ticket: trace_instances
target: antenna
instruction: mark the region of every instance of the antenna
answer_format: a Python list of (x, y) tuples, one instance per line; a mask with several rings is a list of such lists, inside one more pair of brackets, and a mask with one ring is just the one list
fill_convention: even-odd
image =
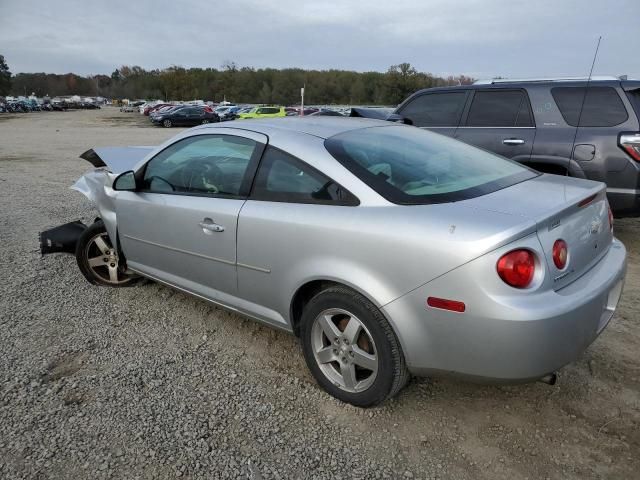
[[(592, 63), (587, 82), (583, 96), (576, 127), (574, 135), (572, 150), (572, 158), (575, 151), (575, 143), (577, 138), (578, 130), (580, 126), (581, 120), (582, 115), (589, 88), (592, 78), (592, 76), (600, 44), (603, 36), (599, 36), (594, 55)], [(567, 177), (571, 165), (569, 161), (569, 167), (567, 170)]]

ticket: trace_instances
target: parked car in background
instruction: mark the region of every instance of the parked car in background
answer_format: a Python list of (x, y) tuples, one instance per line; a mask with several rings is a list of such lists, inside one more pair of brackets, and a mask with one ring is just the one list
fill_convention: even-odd
[(229, 110), (237, 106), (233, 105), (221, 105), (214, 108), (214, 112), (220, 117), (224, 117)]
[(225, 111), (221, 112), (216, 111), (216, 112), (219, 116), (221, 121), (226, 121), (235, 119), (237, 114), (243, 107), (239, 106), (232, 106), (228, 108)]
[(579, 357), (608, 325), (619, 302), (626, 271), (626, 250), (613, 234), (613, 225), (603, 183), (540, 173), (499, 156), (431, 132), (375, 120), (312, 117), (247, 121), (237, 128), (224, 124), (192, 128), (161, 147), (92, 148), (81, 156), (99, 168), (84, 175), (73, 186), (96, 204), (101, 219), (88, 227), (75, 222), (41, 233), (41, 253), (74, 252), (81, 272), (92, 284), (117, 287), (134, 284), (140, 274), (300, 336), (306, 364), (319, 384), (338, 399), (363, 407), (377, 404), (399, 392), (411, 375), (449, 374), (499, 382), (544, 380), (551, 383), (554, 371)]
[(340, 117), (344, 116), (343, 114), (337, 111), (329, 109), (321, 109), (317, 111), (310, 114), (308, 115), (311, 116), (336, 116)]
[(265, 105), (251, 108), (248, 112), (238, 114), (236, 118), (240, 119), (267, 118), (283, 117), (287, 115), (286, 114), (285, 108), (281, 106), (269, 105)]
[(157, 103), (159, 104), (145, 106), (143, 113), (145, 116), (149, 116), (152, 112), (156, 111), (163, 107), (167, 106), (171, 106), (173, 104), (165, 103)]
[(184, 107), (184, 105), (179, 104), (181, 105), (169, 105), (163, 106), (153, 111), (149, 114), (150, 119), (152, 120), (153, 118), (168, 112), (172, 110)]
[(120, 108), (120, 112), (125, 112), (129, 113), (137, 111), (138, 107), (138, 105), (129, 104), (127, 105), (122, 105)]
[(616, 216), (640, 216), (640, 80), (624, 80), (614, 77), (594, 77), (588, 84), (587, 79), (502, 80), (481, 81), (465, 86), (434, 88), (419, 91), (409, 97), (394, 112), (411, 121), (415, 126), (437, 132), (480, 147), (525, 164), (539, 171), (606, 182), (608, 200)]
[(219, 118), (217, 114), (213, 112), (210, 108), (202, 106), (194, 106), (184, 105), (159, 114), (150, 118), (153, 123), (159, 125), (169, 128), (175, 126), (195, 126), (195, 125), (219, 122)]

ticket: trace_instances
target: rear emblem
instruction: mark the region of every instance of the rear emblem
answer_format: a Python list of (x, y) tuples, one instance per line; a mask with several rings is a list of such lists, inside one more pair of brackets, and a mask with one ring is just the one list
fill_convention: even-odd
[(591, 222), (590, 229), (590, 233), (595, 235), (599, 233), (602, 226), (602, 222), (600, 219), (596, 219)]

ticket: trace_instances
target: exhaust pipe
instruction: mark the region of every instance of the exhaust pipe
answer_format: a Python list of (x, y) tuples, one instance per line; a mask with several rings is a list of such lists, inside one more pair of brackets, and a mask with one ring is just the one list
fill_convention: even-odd
[(555, 372), (544, 376), (539, 379), (538, 380), (538, 381), (552, 386), (556, 384), (557, 382), (558, 376)]

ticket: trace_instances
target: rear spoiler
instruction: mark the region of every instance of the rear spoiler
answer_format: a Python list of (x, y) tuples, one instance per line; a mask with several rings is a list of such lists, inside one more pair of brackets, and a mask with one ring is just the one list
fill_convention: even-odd
[(411, 125), (414, 123), (409, 119), (394, 113), (394, 109), (390, 108), (376, 108), (356, 107), (352, 107), (349, 116), (352, 117), (366, 118), (382, 120), (387, 120), (387, 121)]
[(131, 146), (127, 147), (97, 147), (86, 151), (79, 156), (97, 168), (103, 167), (107, 167), (112, 173), (116, 174), (133, 169), (136, 164), (157, 147), (152, 146)]

